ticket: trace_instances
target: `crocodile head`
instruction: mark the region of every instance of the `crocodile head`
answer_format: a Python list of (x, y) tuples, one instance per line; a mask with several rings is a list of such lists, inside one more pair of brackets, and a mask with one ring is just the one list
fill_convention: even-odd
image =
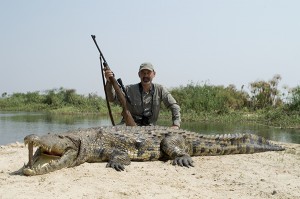
[[(70, 138), (66, 136), (56, 135), (52, 135), (38, 136), (33, 134), (25, 137), (24, 140), (25, 145), (28, 145), (29, 155), (29, 160), (27, 164), (23, 168), (23, 174), (28, 176), (44, 174), (57, 170), (74, 165), (78, 152), (78, 146), (75, 141)], [(33, 149), (37, 147), (36, 151), (33, 156)]]

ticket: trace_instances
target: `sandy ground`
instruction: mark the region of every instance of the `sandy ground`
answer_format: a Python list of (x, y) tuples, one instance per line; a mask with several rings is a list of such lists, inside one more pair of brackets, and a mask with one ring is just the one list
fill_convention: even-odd
[(294, 144), (282, 144), (288, 149), (282, 152), (269, 152), (246, 155), (209, 156), (205, 157), (194, 157), (195, 167), (191, 168), (182, 168), (178, 166), (173, 166), (169, 162), (134, 162), (126, 168), (125, 172), (117, 172), (110, 168), (105, 168), (106, 163), (85, 163), (77, 167), (64, 169), (44, 175), (29, 177), (23, 176), (19, 170), (28, 160), (28, 151), (22, 143), (15, 143), (0, 147), (0, 199), (9, 198), (32, 198), (107, 198), (148, 198), (161, 198), (165, 199), (172, 198), (262, 198), (300, 198), (300, 145)]

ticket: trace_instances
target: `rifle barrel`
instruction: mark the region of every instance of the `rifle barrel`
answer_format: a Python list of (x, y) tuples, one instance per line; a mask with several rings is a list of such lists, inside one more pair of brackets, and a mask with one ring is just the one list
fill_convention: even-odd
[(111, 109), (108, 99), (107, 94), (107, 92), (105, 88), (105, 83), (103, 71), (103, 66), (104, 64), (106, 68), (107, 67), (108, 67), (106, 62), (105, 61), (102, 66), (102, 62), (102, 58), (104, 62), (105, 60), (105, 59), (97, 43), (95, 38), (97, 37), (95, 35), (91, 35), (91, 37), (92, 37), (95, 44), (100, 54), (100, 62), (101, 70), (103, 85), (105, 96), (107, 106), (108, 110), (108, 111), (112, 125), (115, 126), (115, 124)]
[[(105, 64), (106, 63), (107, 63), (103, 54), (100, 49), (96, 41), (96, 36), (95, 35), (91, 35), (92, 38), (100, 54), (100, 55), (102, 58)], [(109, 66), (107, 64), (105, 65)]]

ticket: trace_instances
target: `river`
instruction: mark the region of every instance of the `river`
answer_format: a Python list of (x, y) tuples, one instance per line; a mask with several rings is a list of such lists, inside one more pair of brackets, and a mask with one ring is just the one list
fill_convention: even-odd
[[(23, 139), (26, 135), (33, 134), (43, 135), (49, 133), (55, 133), (82, 128), (101, 126), (110, 126), (111, 124), (109, 118), (92, 115), (84, 115), (80, 116), (76, 115), (63, 115), (39, 113), (21, 112), (0, 112), (0, 145), (4, 145), (17, 142), (23, 142)], [(246, 123), (212, 123), (190, 122), (186, 122), (182, 124), (182, 128), (204, 134), (214, 134), (237, 133), (251, 133), (259, 135), (275, 141), (292, 143), (296, 143), (300, 144), (300, 129), (284, 129), (272, 128), (260, 125)], [(159, 125), (170, 125), (170, 121), (159, 121)]]

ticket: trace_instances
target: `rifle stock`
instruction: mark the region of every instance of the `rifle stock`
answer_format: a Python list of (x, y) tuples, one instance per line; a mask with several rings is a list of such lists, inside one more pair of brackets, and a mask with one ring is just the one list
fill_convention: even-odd
[[(127, 102), (123, 92), (122, 92), (120, 87), (117, 81), (113, 76), (109, 78), (109, 80), (112, 85), (119, 100), (121, 104), (122, 108), (122, 115), (124, 118), (126, 126), (136, 126), (136, 124), (132, 116), (127, 107)], [(100, 57), (102, 57), (104, 62), (103, 63), (103, 64), (106, 69), (110, 69), (95, 39), (96, 37), (95, 35), (91, 35), (92, 39), (93, 39), (96, 46), (100, 54)]]

